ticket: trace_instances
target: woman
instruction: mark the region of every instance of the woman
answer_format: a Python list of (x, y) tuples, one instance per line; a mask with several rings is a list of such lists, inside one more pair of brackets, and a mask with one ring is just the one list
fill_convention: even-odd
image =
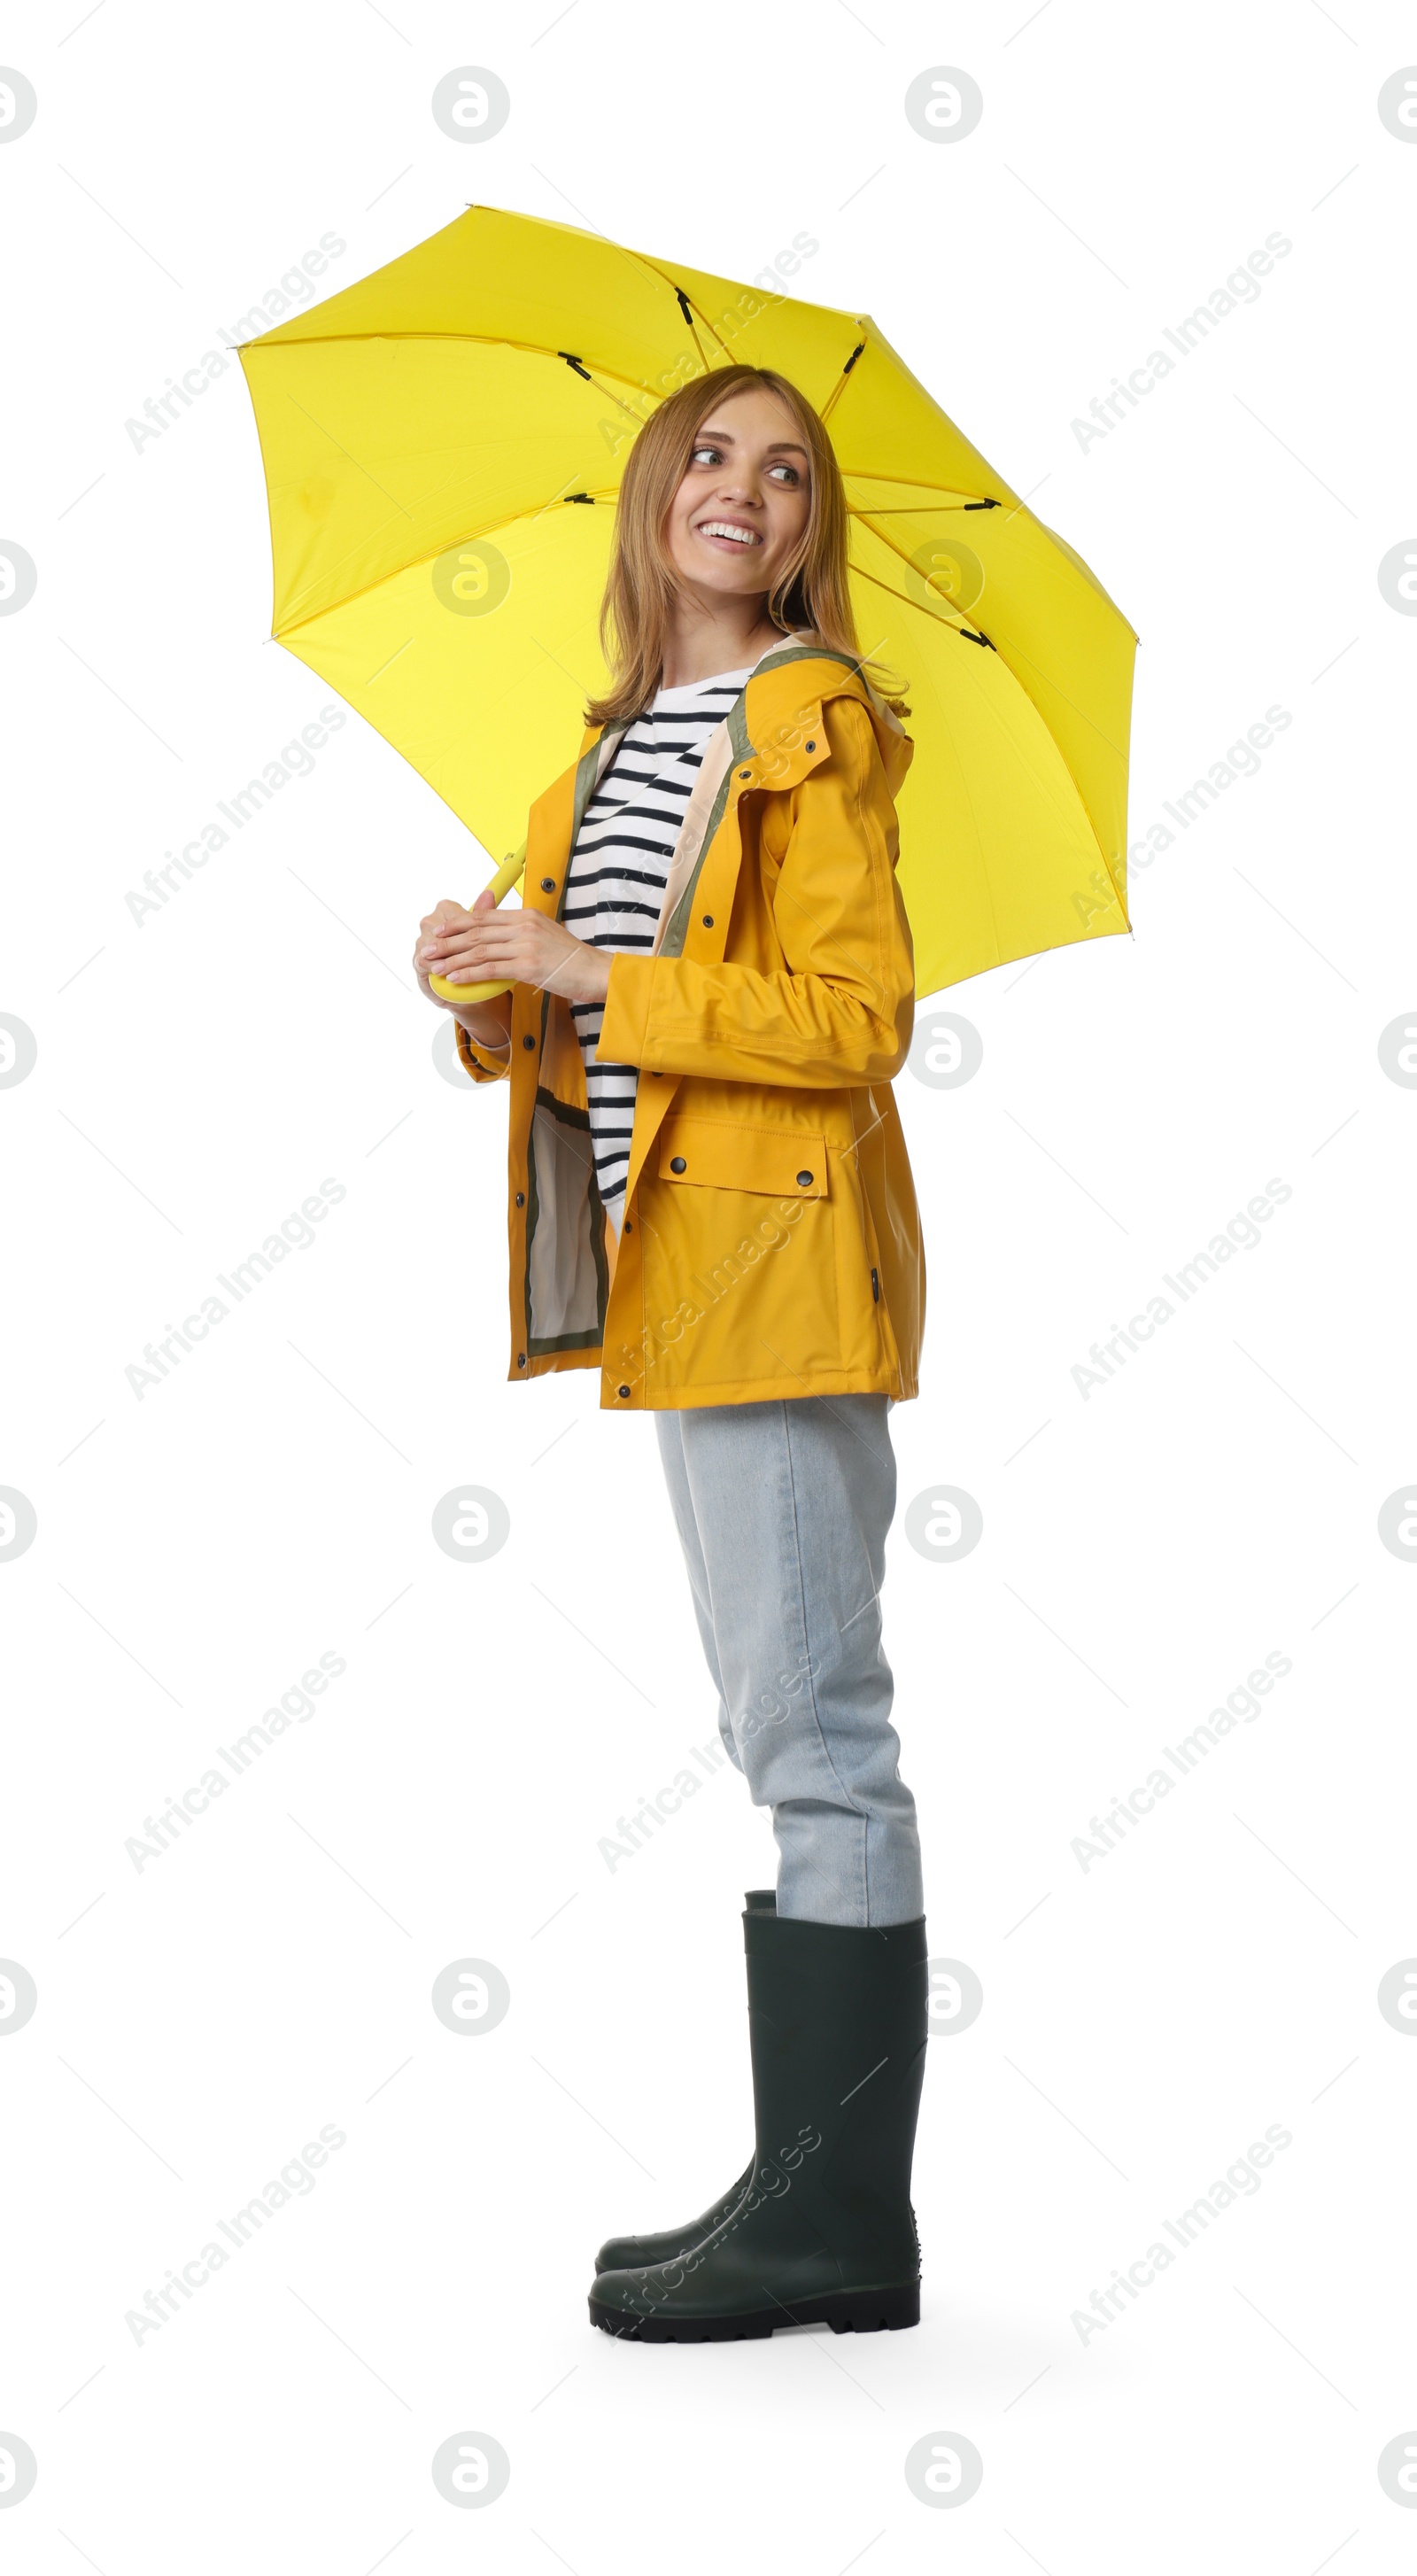
[(459, 984), (508, 978), (511, 993), (456, 1009), (459, 1055), (475, 1082), (511, 1078), (511, 1376), (598, 1365), (605, 1408), (652, 1411), (728, 1753), (772, 1818), (781, 1861), (776, 1893), (750, 1894), (744, 1918), (755, 2109), (755, 2153), (726, 2195), (686, 2226), (601, 2247), (591, 2321), (635, 2340), (725, 2340), (815, 2320), (847, 2332), (919, 2321), (919, 2253), (908, 2189), (927, 2026), (923, 1898), (914, 1803), (899, 1778), (878, 1604), (896, 1485), (886, 1411), (915, 1390), (924, 1278), (913, 1185), (890, 1085), (912, 1033), (910, 934), (895, 882), (895, 791), (913, 751), (895, 711), (864, 678), (849, 600), (843, 486), (821, 418), (774, 372), (732, 365), (685, 385), (640, 430), (621, 488), (601, 633), (614, 683), (589, 709), (580, 759), (531, 808), (521, 910), (441, 902), (422, 923), (414, 968)]

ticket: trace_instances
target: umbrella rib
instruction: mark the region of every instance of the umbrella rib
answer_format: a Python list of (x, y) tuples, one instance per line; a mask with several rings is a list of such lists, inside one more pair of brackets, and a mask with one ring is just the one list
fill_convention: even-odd
[[(854, 504), (848, 501), (847, 506), (849, 516), (866, 519), (922, 515), (921, 505), (911, 503), (898, 505)], [(978, 508), (981, 504), (958, 500), (948, 503), (929, 503), (922, 506), (933, 514), (960, 513)]]
[[(1073, 563), (1073, 569), (1081, 572), (1091, 587), (1102, 600), (1106, 607), (1122, 620), (1132, 634), (1134, 643), (1139, 640), (1120, 610), (1089, 567), (1081, 563), (1080, 559)], [(871, 522), (875, 518), (910, 514), (905, 507), (898, 511), (889, 508), (874, 512), (869, 506), (848, 505), (849, 515)], [(1048, 542), (1061, 545), (1051, 531), (1029, 513), (1033, 530)], [(1027, 505), (1020, 501), (1007, 514), (1004, 525), (1010, 525)], [(908, 560), (886, 531), (881, 530), (882, 540), (904, 559)], [(881, 480), (899, 480), (903, 478), (869, 477), (861, 479)], [(918, 486), (922, 489), (947, 487)], [(972, 505), (966, 502), (963, 506), (967, 510)], [(1069, 551), (1064, 548), (1065, 557)]]
[[(238, 353), (244, 357), (248, 349), (278, 350), (294, 347), (338, 347), (379, 340), (419, 342), (447, 341), (463, 345), (512, 349), (564, 365), (564, 354), (542, 343), (528, 343), (500, 334), (483, 334), (471, 331), (442, 332), (378, 330), (374, 331), (300, 335), (284, 340), (272, 336), (241, 344)], [(596, 377), (587, 377), (597, 390), (628, 412), (632, 408)], [(664, 399), (642, 384), (633, 385), (636, 392), (656, 403)], [(608, 368), (602, 372), (629, 387), (633, 381)]]
[[(908, 609), (920, 604), (911, 601), (905, 593), (897, 589), (881, 575), (873, 573), (853, 561), (849, 568), (857, 577), (883, 589), (887, 595)], [(932, 612), (936, 623), (949, 627), (955, 632), (962, 635), (965, 623), (962, 613), (954, 618), (942, 612)], [(891, 547), (891, 551), (897, 553), (902, 561), (909, 561), (899, 548)], [(889, 546), (890, 540), (883, 537), (881, 541)]]
[[(1115, 743), (1084, 707), (1079, 704), (1011, 635), (1004, 631), (1003, 640), (1010, 652), (1037, 674), (1039, 681), (1065, 703), (1118, 761), (1124, 761), (1126, 756), (1122, 746)], [(1029, 690), (1030, 703), (1037, 703)]]
[[(713, 371), (700, 339), (691, 298), (681, 290), (675, 290), (680, 298), (681, 308), (697, 354), (706, 374)], [(717, 344), (721, 349), (723, 345), (720, 340)]]
[[(342, 594), (306, 617), (290, 618), (274, 633), (274, 640), (284, 643), (287, 637), (299, 633), (336, 609), (343, 609), (357, 599), (372, 595), (401, 573), (435, 562), (449, 546), (440, 545), (402, 562), (377, 579)], [(473, 544), (529, 518), (533, 523), (551, 504), (543, 504), (535, 510), (519, 511), (503, 516), (448, 541), (449, 545)], [(590, 495), (608, 501), (613, 496), (611, 487), (605, 487), (601, 495)]]
[[(819, 408), (819, 416), (824, 424), (839, 399), (854, 365), (862, 355), (868, 352), (870, 345), (869, 336), (857, 346), (852, 359), (841, 371), (825, 401)], [(867, 325), (858, 319), (856, 327), (864, 332)]]
[[(964, 488), (957, 483), (937, 484), (915, 476), (894, 475), (876, 471), (866, 466), (854, 467), (841, 463), (840, 470), (845, 479), (855, 475), (861, 479), (881, 483), (895, 484), (915, 490), (957, 494)], [(1007, 491), (1009, 487), (1002, 485), (1003, 490)]]
[(644, 426), (644, 418), (635, 412), (631, 403), (625, 401), (586, 369), (578, 368), (588, 382), (607, 399), (614, 403), (640, 428)]
[[(681, 314), (688, 307), (692, 307), (692, 300), (665, 271), (645, 255), (629, 249), (625, 254), (665, 285), (680, 303)], [(703, 362), (706, 372), (710, 371), (710, 363), (703, 350), (692, 316), (692, 311), (684, 314), (694, 339), (697, 352)], [(707, 316), (700, 312), (699, 318), (712, 336), (720, 353), (727, 356), (726, 345)]]
[[(1124, 752), (1077, 701), (1070, 697), (1064, 688), (1004, 629), (994, 628), (991, 618), (992, 633), (1001, 635), (1010, 652), (1020, 661), (1027, 663), (1043, 683), (1059, 697), (1079, 717), (1118, 760), (1126, 758)], [(917, 605), (881, 577), (856, 564), (850, 567), (861, 579), (874, 583), (906, 607)], [(884, 531), (878, 532), (882, 543), (903, 562), (910, 561), (903, 551)], [(948, 617), (939, 616), (937, 622), (948, 625), (952, 622)], [(1024, 685), (1016, 670), (1012, 674), (1020, 686)], [(1026, 691), (1031, 703), (1037, 704), (1030, 691)], [(961, 626), (954, 631), (961, 632)]]
[[(1107, 853), (1101, 842), (1095, 822), (1065, 761), (1065, 773), (1070, 780), (1099, 858), (1106, 871), (1113, 895), (1123, 919), (1127, 918), (1126, 905)], [(1030, 656), (1005, 636), (1004, 641), (1046, 682), (1099, 738), (1118, 758), (1122, 756), (1110, 739), (1093, 721), (1085, 709), (1077, 705), (1058, 685), (1047, 678)], [(888, 596), (898, 601), (903, 607), (911, 608), (914, 604), (880, 577), (853, 563), (850, 568), (855, 576), (885, 590)], [(1047, 730), (1046, 720), (1032, 693), (1009, 663), (1003, 663), (1012, 679)], [(949, 626), (953, 623), (948, 617), (938, 616), (934, 622)], [(957, 625), (954, 629), (958, 634), (961, 630)], [(1049, 740), (1054, 739), (1049, 730)]]

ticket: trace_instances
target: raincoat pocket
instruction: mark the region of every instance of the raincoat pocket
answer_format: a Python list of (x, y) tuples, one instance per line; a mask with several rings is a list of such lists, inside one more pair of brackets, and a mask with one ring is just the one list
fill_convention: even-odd
[(641, 1180), (639, 1201), (644, 1315), (649, 1328), (647, 1394), (650, 1402), (675, 1403), (682, 1387), (698, 1402), (734, 1400), (746, 1359), (781, 1392), (804, 1391), (839, 1372), (841, 1339), (833, 1199), (825, 1133), (820, 1126), (754, 1124), (670, 1111)]
[(822, 1199), (831, 1195), (826, 1142), (820, 1130), (755, 1126), (671, 1114), (660, 1131), (657, 1171), (660, 1181), (770, 1195), (792, 1201)]

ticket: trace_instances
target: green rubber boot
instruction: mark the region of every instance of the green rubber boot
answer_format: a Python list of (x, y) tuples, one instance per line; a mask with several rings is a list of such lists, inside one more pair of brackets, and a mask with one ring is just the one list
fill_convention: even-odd
[(905, 2327), (919, 2322), (919, 2250), (910, 2195), (911, 2162), (927, 2039), (927, 1959), (924, 1921), (862, 1929), (812, 1923), (753, 1909), (744, 1914), (757, 2146), (752, 2176), (739, 2201), (697, 2245), (650, 2263), (604, 2269), (590, 2291), (590, 2322), (626, 2340), (694, 2342), (768, 2336), (779, 2326), (826, 2322), (839, 2332)]
[[(690, 2252), (734, 2210), (752, 2178), (755, 2160), (751, 2159), (724, 2195), (697, 2218), (678, 2227), (653, 2234), (606, 2240), (597, 2254), (594, 2267), (597, 2275), (617, 2270), (658, 2265), (672, 2259), (675, 2255)], [(744, 1897), (746, 1912), (775, 1911), (776, 1899), (774, 1890), (749, 1890)]]

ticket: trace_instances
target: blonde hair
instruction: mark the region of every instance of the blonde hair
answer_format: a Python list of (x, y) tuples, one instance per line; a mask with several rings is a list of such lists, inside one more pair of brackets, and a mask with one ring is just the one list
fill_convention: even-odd
[(586, 707), (587, 726), (623, 723), (647, 709), (660, 685), (670, 608), (680, 584), (664, 540), (670, 508), (683, 480), (703, 422), (714, 408), (744, 388), (756, 385), (775, 396), (795, 423), (810, 460), (810, 506), (802, 537), (766, 600), (766, 615), (785, 632), (804, 631), (825, 647), (848, 654), (895, 714), (905, 716), (910, 709), (875, 678), (873, 665), (862, 660), (850, 595), (847, 554), (849, 516), (839, 467), (825, 426), (813, 406), (790, 381), (774, 370), (735, 363), (694, 379), (660, 404), (635, 438), (618, 497), (611, 564), (600, 611), (600, 645), (612, 677), (610, 687)]

